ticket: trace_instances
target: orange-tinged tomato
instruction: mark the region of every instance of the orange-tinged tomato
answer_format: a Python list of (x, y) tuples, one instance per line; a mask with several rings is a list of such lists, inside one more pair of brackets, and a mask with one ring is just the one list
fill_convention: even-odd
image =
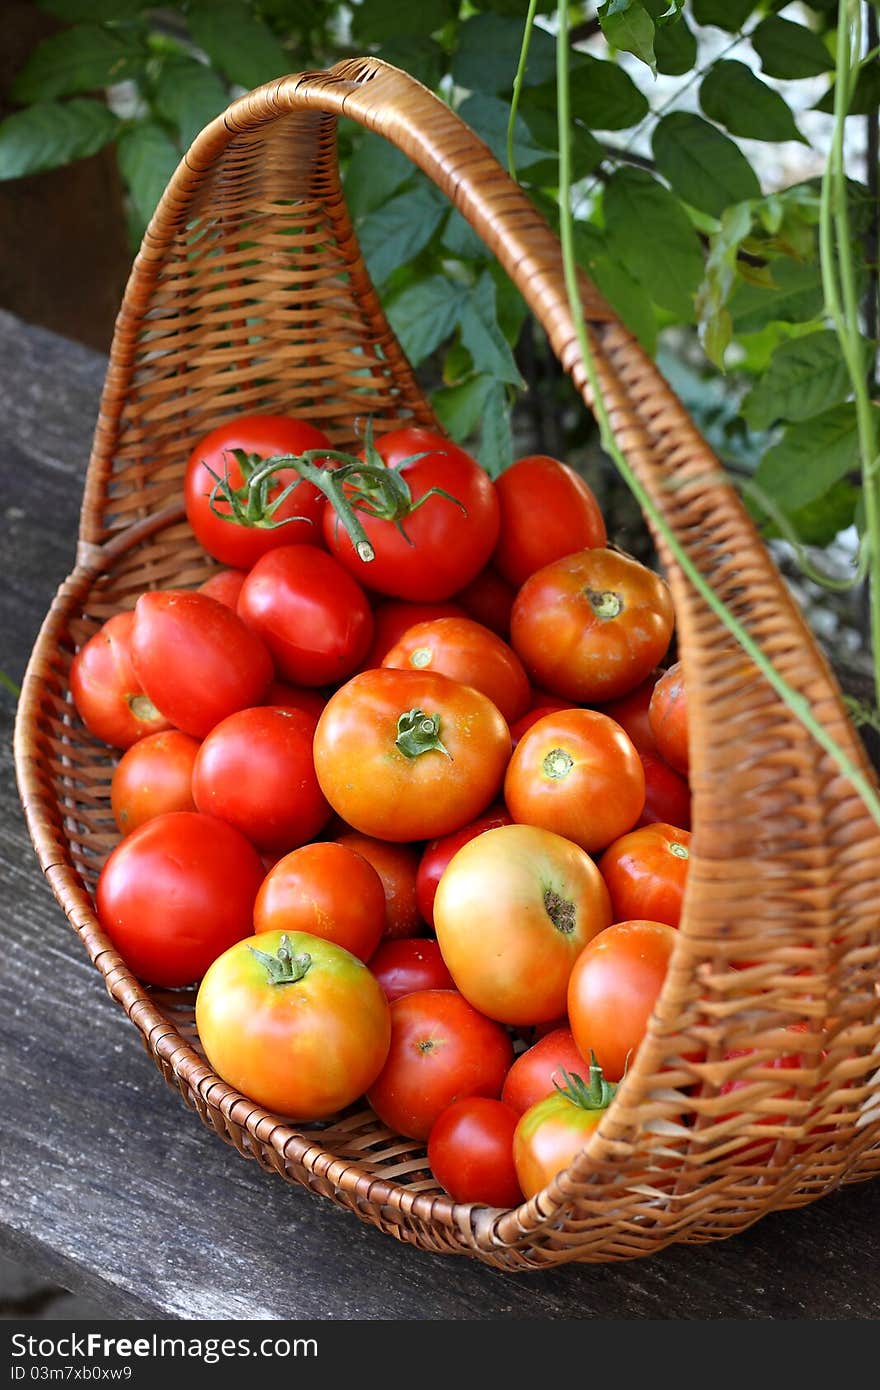
[(568, 979), (576, 959), (589, 940), (611, 922), (610, 900), (604, 882), (590, 856), (574, 843), (550, 831), (527, 825), (509, 825), (486, 831), (466, 843), (453, 857), (440, 879), (434, 902), (434, 925), (444, 959), (459, 991), (481, 1012), (506, 1024), (520, 1025), (555, 1020), (565, 1013)]
[(617, 1088), (606, 1081), (598, 1067), (594, 1065), (585, 1069), (586, 1075), (566, 1075), (565, 1083), (525, 1111), (518, 1122), (513, 1139), (514, 1166), (523, 1195), (528, 1199), (542, 1190), (584, 1150), (592, 1134), (601, 1122)]
[(199, 740), (175, 730), (167, 730), (145, 736), (127, 749), (114, 770), (111, 783), (111, 806), (117, 826), (124, 836), (151, 818), (167, 812), (196, 810), (192, 792), (192, 771), (200, 745)]
[(405, 843), (393, 843), (350, 830), (345, 830), (333, 836), (336, 841), (361, 855), (378, 872), (385, 894), (385, 923), (382, 938), (392, 940), (425, 934), (425, 924), (420, 914), (417, 895), (417, 877), (420, 855), (419, 847)]
[(657, 823), (633, 829), (610, 844), (599, 859), (599, 867), (610, 893), (614, 917), (617, 921), (644, 918), (665, 923), (672, 927), (679, 925), (689, 864), (690, 832), (669, 824)]
[(671, 768), (657, 755), (640, 750), (639, 754), (645, 774), (645, 804), (638, 825), (646, 825), (665, 822), (689, 831), (691, 827), (691, 792), (687, 780)]
[(515, 652), (499, 635), (472, 619), (450, 617), (419, 623), (408, 629), (385, 655), (382, 665), (394, 669), (438, 672), (480, 691), (495, 703), (509, 725), (527, 710), (531, 694), (531, 688), (523, 666)]
[(654, 687), (649, 706), (649, 721), (658, 752), (667, 764), (686, 777), (689, 771), (689, 758), (687, 704), (682, 663), (676, 662), (661, 674)]
[(650, 700), (660, 671), (652, 671), (650, 675), (632, 690), (616, 699), (604, 703), (599, 707), (603, 713), (622, 726), (639, 752), (656, 752), (656, 743), (650, 726), (649, 713)]
[(332, 840), (304, 845), (281, 858), (268, 873), (258, 893), (254, 906), (254, 929), (258, 934), (273, 930), (307, 932), (337, 943), (364, 961), (368, 961), (378, 946), (385, 927), (385, 896), (381, 879), (371, 864), (353, 850)]
[(622, 728), (602, 713), (583, 707), (548, 713), (523, 733), (513, 752), (505, 775), (504, 800), (515, 821), (554, 831), (592, 853), (601, 850), (637, 823), (645, 801), (645, 775), (639, 755)]

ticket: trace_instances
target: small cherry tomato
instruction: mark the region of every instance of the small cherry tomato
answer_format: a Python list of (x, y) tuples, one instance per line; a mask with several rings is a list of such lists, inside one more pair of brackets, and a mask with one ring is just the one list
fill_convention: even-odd
[(640, 750), (639, 755), (644, 769), (646, 786), (645, 803), (638, 825), (646, 825), (665, 822), (685, 830), (691, 829), (691, 792), (687, 780), (672, 769), (657, 755)]
[(431, 1129), (427, 1144), (428, 1162), (438, 1182), (455, 1201), (507, 1208), (518, 1206), (523, 1199), (513, 1159), (513, 1138), (519, 1117), (517, 1112), (498, 1100), (480, 1096), (470, 1096), (455, 1101), (440, 1113)]
[(332, 840), (302, 845), (283, 857), (270, 869), (257, 895), (254, 907), (254, 929), (257, 934), (269, 931), (307, 932), (340, 945), (364, 962), (370, 960), (382, 936), (385, 923), (385, 896), (381, 880), (372, 865), (353, 850)]
[(157, 815), (174, 811), (196, 811), (192, 793), (192, 770), (200, 745), (198, 740), (176, 730), (167, 730), (141, 738), (125, 752), (114, 770), (111, 782), (111, 807), (118, 828), (123, 836)]
[(383, 938), (396, 939), (423, 935), (425, 924), (419, 912), (416, 883), (419, 860), (419, 847), (406, 843), (393, 843), (346, 829), (333, 837), (337, 842), (355, 851), (368, 861), (377, 872), (382, 882), (385, 895), (385, 922)]
[(656, 743), (657, 750), (666, 763), (682, 775), (687, 776), (689, 771), (687, 704), (682, 663), (676, 662), (661, 674), (654, 687), (649, 708), (650, 727)]
[(495, 479), (501, 513), (499, 539), (493, 557), (493, 566), (517, 589), (533, 573), (553, 561), (585, 548), (604, 547), (607, 543), (606, 527), (596, 498), (586, 481), (567, 464), (546, 455), (533, 455), (516, 460)]
[(599, 711), (583, 708), (572, 708), (546, 714), (522, 735), (514, 750), (505, 775), (504, 800), (515, 822), (544, 827), (575, 842), (590, 853), (599, 852), (636, 823), (644, 805), (645, 783), (643, 767), (634, 746), (620, 726)]
[(645, 918), (675, 927), (679, 925), (689, 864), (690, 833), (670, 824), (657, 823), (633, 829), (610, 844), (597, 862), (610, 894), (615, 921)]
[(430, 841), (423, 850), (419, 864), (416, 882), (418, 908), (426, 923), (433, 928), (433, 906), (438, 884), (444, 870), (454, 855), (465, 843), (487, 830), (512, 823), (512, 818), (502, 804), (498, 803), (464, 827), (446, 836)]
[(437, 672), (479, 690), (493, 702), (509, 724), (527, 710), (531, 692), (528, 678), (517, 655), (503, 639), (489, 629), (469, 618), (440, 618), (416, 624), (405, 632), (383, 658), (382, 667), (404, 670)]
[(389, 1001), (419, 990), (454, 989), (454, 983), (443, 960), (438, 943), (433, 938), (410, 938), (383, 940), (369, 960), (370, 969), (379, 981)]
[(391, 1003), (391, 1042), (386, 1063), (367, 1093), (367, 1099), (381, 1121), (398, 1134), (425, 1141), (440, 1113), (456, 1099), (477, 1094), (497, 1099), (514, 1055), (508, 1031), (473, 1008), (457, 991), (432, 989), (405, 994)]
[(502, 1100), (520, 1114), (564, 1084), (564, 1071), (588, 1079), (589, 1065), (576, 1046), (570, 1028), (565, 1026), (553, 1029), (535, 1042), (517, 1057), (506, 1076), (501, 1095)]
[(129, 611), (110, 617), (74, 655), (69, 672), (70, 690), (77, 712), (88, 730), (95, 736), (111, 746), (126, 749), (148, 734), (170, 728), (170, 721), (155, 706), (145, 692), (132, 660), (131, 643), (134, 615)]
[(607, 1111), (617, 1087), (606, 1081), (600, 1068), (594, 1064), (589, 1067), (587, 1078), (566, 1074), (563, 1084), (543, 1099), (538, 1101), (521, 1115), (514, 1134), (513, 1151), (515, 1169), (524, 1196), (530, 1198), (542, 1190), (582, 1152)]

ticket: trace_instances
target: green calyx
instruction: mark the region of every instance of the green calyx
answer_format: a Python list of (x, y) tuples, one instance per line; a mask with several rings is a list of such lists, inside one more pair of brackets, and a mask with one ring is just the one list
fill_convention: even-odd
[(269, 983), (273, 985), (284, 985), (298, 982), (305, 977), (312, 965), (312, 956), (306, 952), (296, 956), (292, 950), (289, 935), (283, 934), (276, 953), (269, 953), (253, 947), (247, 947), (265, 968)]
[(607, 1109), (617, 1092), (619, 1083), (608, 1082), (604, 1077), (601, 1067), (596, 1060), (595, 1054), (591, 1049), (590, 1056), (589, 1083), (576, 1073), (572, 1074), (561, 1068), (563, 1084), (554, 1083), (556, 1090), (579, 1108), (592, 1111)]
[(429, 715), (420, 709), (416, 708), (400, 714), (397, 724), (397, 735), (395, 745), (404, 756), (411, 759), (432, 751), (440, 752), (451, 760), (451, 756), (440, 738), (440, 714)]

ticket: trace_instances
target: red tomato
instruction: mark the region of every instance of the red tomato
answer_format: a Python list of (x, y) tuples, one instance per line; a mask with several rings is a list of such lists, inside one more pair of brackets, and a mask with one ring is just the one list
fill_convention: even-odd
[(687, 781), (672, 769), (657, 755), (641, 751), (639, 753), (645, 775), (646, 792), (644, 808), (638, 824), (644, 825), (666, 822), (687, 831), (691, 828), (691, 793)]
[(660, 994), (677, 937), (674, 929), (665, 924), (647, 920), (616, 922), (599, 933), (588, 943), (574, 964), (568, 986), (567, 1006), (570, 1025), (577, 1046), (582, 1054), (594, 1053), (605, 1076), (615, 1082), (620, 1080), (639, 1048), (656, 1001)]
[[(322, 493), (292, 469), (283, 469), (270, 479), (264, 490), (247, 490), (245, 475), (233, 452), (240, 449), (249, 457), (244, 471), (249, 477), (269, 457), (331, 447), (328, 437), (311, 423), (282, 416), (254, 415), (236, 417), (208, 433), (195, 445), (187, 464), (184, 481), (185, 505), (189, 524), (204, 549), (221, 563), (247, 570), (272, 547), (300, 543), (321, 544), (321, 519), (325, 503)], [(244, 520), (225, 519), (234, 515), (229, 502), (218, 495), (212, 507), (211, 498), (218, 479), (227, 478), (246, 515)], [(289, 496), (280, 502), (281, 493), (291, 484), (296, 484)]]
[(597, 501), (587, 482), (565, 463), (544, 455), (534, 455), (519, 459), (502, 472), (496, 481), (501, 517), (498, 543), (493, 558), (494, 567), (517, 589), (532, 574), (553, 561), (577, 551), (607, 545), (606, 527)]
[(532, 574), (521, 587), (514, 604), (511, 621), (511, 642), (532, 679), (552, 692), (576, 703), (599, 703), (625, 695), (646, 678), (666, 652), (673, 632), (674, 612), (669, 588), (661, 577), (637, 561), (617, 551), (595, 547), (559, 559)]
[(669, 824), (656, 823), (634, 829), (611, 843), (599, 859), (599, 867), (610, 894), (615, 921), (645, 918), (675, 927), (679, 925), (689, 864), (690, 833)]
[[(408, 486), (415, 508), (401, 514), (384, 505), (377, 489), (365, 494), (363, 508), (347, 484), (346, 488), (376, 555), (371, 562), (362, 561), (334, 510), (328, 506), (324, 513), (324, 536), (329, 547), (360, 582), (375, 592), (416, 601), (448, 600), (473, 579), (489, 559), (498, 537), (499, 516), (498, 501), (492, 480), (471, 455), (441, 435), (420, 427), (406, 426), (378, 437), (374, 443), (380, 457)], [(418, 453), (423, 456), (408, 464), (404, 461)]]
[(605, 1081), (599, 1068), (591, 1067), (589, 1079), (580, 1086), (572, 1077), (566, 1086), (534, 1104), (519, 1119), (513, 1141), (514, 1165), (521, 1188), (527, 1199), (541, 1191), (581, 1153), (606, 1112), (616, 1090), (615, 1086)]
[(110, 855), (99, 876), (96, 893), (97, 911), (102, 927), (133, 973), (148, 984), (170, 987), (189, 985), (201, 978), (213, 960), (235, 942), (251, 934), (253, 904), (263, 877), (263, 867), (255, 848), (237, 829), (215, 818), (194, 812), (171, 812), (148, 820), (120, 842)]
[(454, 602), (419, 603), (395, 599), (381, 599), (373, 608), (374, 634), (370, 649), (360, 665), (363, 670), (381, 666), (384, 656), (405, 632), (416, 623), (443, 617), (465, 617), (464, 609)]
[(511, 736), (514, 748), (518, 745), (524, 734), (546, 715), (554, 713), (560, 710), (573, 708), (570, 704), (562, 700), (531, 708), (517, 720), (510, 724)]
[(260, 706), (236, 712), (216, 725), (202, 743), (193, 769), (193, 795), (198, 809), (237, 826), (260, 850), (282, 854), (311, 840), (329, 821), (330, 809), (318, 786), (312, 757), (313, 719), (301, 711), (268, 706)]
[(363, 961), (369, 961), (382, 937), (385, 921), (385, 897), (382, 882), (372, 865), (354, 851), (336, 842), (306, 843), (280, 859), (270, 870), (263, 882), (254, 905), (254, 929), (257, 934), (270, 931), (307, 932), (340, 945)]
[(645, 781), (642, 763), (629, 738), (613, 720), (593, 709), (573, 708), (546, 714), (524, 733), (515, 747), (505, 776), (504, 799), (514, 820), (554, 831), (592, 853), (603, 849), (635, 824), (644, 805)]
[(683, 670), (680, 662), (676, 662), (661, 675), (654, 686), (649, 708), (650, 727), (660, 756), (676, 771), (687, 777), (689, 769), (687, 706)]
[(416, 886), (419, 852), (418, 847), (403, 843), (392, 843), (353, 831), (344, 831), (334, 836), (337, 842), (355, 851), (368, 861), (377, 872), (382, 882), (385, 895), (385, 922), (383, 936), (388, 939), (405, 938), (423, 934), (425, 926), (418, 908)]
[(242, 585), (246, 577), (247, 571), (242, 569), (224, 569), (214, 573), (198, 587), (198, 592), (204, 593), (229, 607), (235, 612)]
[(267, 1110), (302, 1121), (327, 1118), (357, 1100), (378, 1075), (387, 1055), (390, 1033), (389, 1006), (377, 982), (363, 962), (337, 944), (306, 933), (283, 933), (275, 931), (244, 939), (214, 962), (202, 981), (196, 1000), (196, 1025), (210, 1065), (230, 1085)]
[(564, 1072), (588, 1079), (589, 1065), (576, 1046), (571, 1030), (566, 1026), (556, 1028), (539, 1039), (517, 1057), (509, 1071), (502, 1089), (501, 1099), (520, 1114), (564, 1084)]
[(157, 815), (175, 811), (196, 811), (192, 793), (192, 769), (200, 746), (198, 740), (176, 730), (168, 730), (145, 736), (125, 752), (114, 770), (111, 783), (111, 807), (118, 828), (123, 836)]
[(655, 670), (644, 680), (627, 694), (598, 706), (602, 713), (615, 720), (625, 731), (638, 751), (656, 753), (656, 744), (650, 727), (649, 714), (649, 706), (655, 685), (660, 673)]
[(487, 627), (505, 640), (509, 638), (511, 610), (516, 593), (514, 586), (501, 576), (490, 564), (484, 568), (473, 580), (455, 595), (456, 602), (460, 604), (467, 615)]
[(556, 1019), (565, 1012), (568, 977), (585, 944), (612, 921), (607, 889), (590, 855), (565, 838), (530, 825), (509, 825), (484, 832), (467, 842), (454, 856), (440, 879), (434, 903), (434, 922), (441, 951), (458, 989), (472, 1005), (488, 1016), (512, 1025), (530, 1024)]
[(517, 655), (503, 639), (489, 629), (469, 618), (458, 618), (442, 618), (416, 624), (405, 632), (385, 655), (382, 665), (394, 669), (437, 672), (479, 690), (495, 704), (509, 724), (527, 710), (531, 692), (528, 678)]
[(74, 655), (69, 672), (70, 690), (77, 712), (88, 730), (100, 740), (124, 750), (146, 735), (170, 728), (170, 722), (147, 697), (133, 666), (131, 651), (131, 637), (134, 621), (134, 613), (126, 612), (112, 616)]
[(382, 668), (357, 674), (330, 697), (316, 728), (314, 747), (315, 764), (321, 788), (334, 810), (350, 825), (368, 835), (399, 842), (442, 836), (474, 819), (496, 797), (512, 747), (508, 727), (496, 706), (479, 692), (440, 674)]
[(433, 904), (440, 877), (453, 856), (465, 843), (487, 830), (512, 823), (512, 819), (504, 806), (499, 803), (465, 826), (449, 835), (431, 841), (425, 846), (419, 864), (416, 887), (419, 911), (426, 922), (433, 927)]
[(391, 1044), (385, 1064), (366, 1096), (381, 1121), (398, 1134), (425, 1141), (440, 1113), (456, 1099), (477, 1094), (497, 1099), (514, 1056), (511, 1041), (504, 1027), (478, 1013), (456, 990), (429, 990), (409, 993), (391, 1002)]
[(279, 675), (296, 684), (315, 687), (343, 681), (354, 671), (368, 650), (373, 634), (372, 612), (365, 594), (348, 572), (330, 555), (312, 545), (279, 546), (258, 560), (250, 571), (239, 595), (238, 613), (248, 626), (260, 634), (273, 656)]
[(454, 989), (454, 983), (443, 961), (438, 943), (433, 938), (388, 939), (382, 942), (369, 961), (370, 969), (379, 981), (389, 1001), (419, 990)]
[(470, 1096), (457, 1100), (441, 1112), (430, 1131), (427, 1146), (428, 1161), (436, 1179), (455, 1201), (507, 1208), (519, 1205), (522, 1197), (513, 1160), (513, 1137), (518, 1119), (518, 1113), (498, 1100), (480, 1096)]
[(326, 702), (326, 697), (314, 688), (299, 687), (278, 680), (270, 682), (266, 690), (262, 703), (282, 708), (299, 710), (311, 716), (316, 724)]
[(201, 739), (222, 719), (236, 711), (259, 703), (272, 676), (272, 660), (263, 642), (226, 605), (196, 591), (172, 590), (143, 593), (136, 603), (132, 636), (132, 660), (137, 674), (151, 700), (178, 729)]

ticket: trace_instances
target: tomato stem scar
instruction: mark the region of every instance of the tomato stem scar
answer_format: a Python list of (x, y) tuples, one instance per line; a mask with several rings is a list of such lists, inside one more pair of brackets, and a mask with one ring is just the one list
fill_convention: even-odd
[(624, 608), (623, 597), (619, 594), (611, 590), (599, 591), (588, 588), (586, 592), (586, 596), (597, 617), (604, 621), (618, 617)]

